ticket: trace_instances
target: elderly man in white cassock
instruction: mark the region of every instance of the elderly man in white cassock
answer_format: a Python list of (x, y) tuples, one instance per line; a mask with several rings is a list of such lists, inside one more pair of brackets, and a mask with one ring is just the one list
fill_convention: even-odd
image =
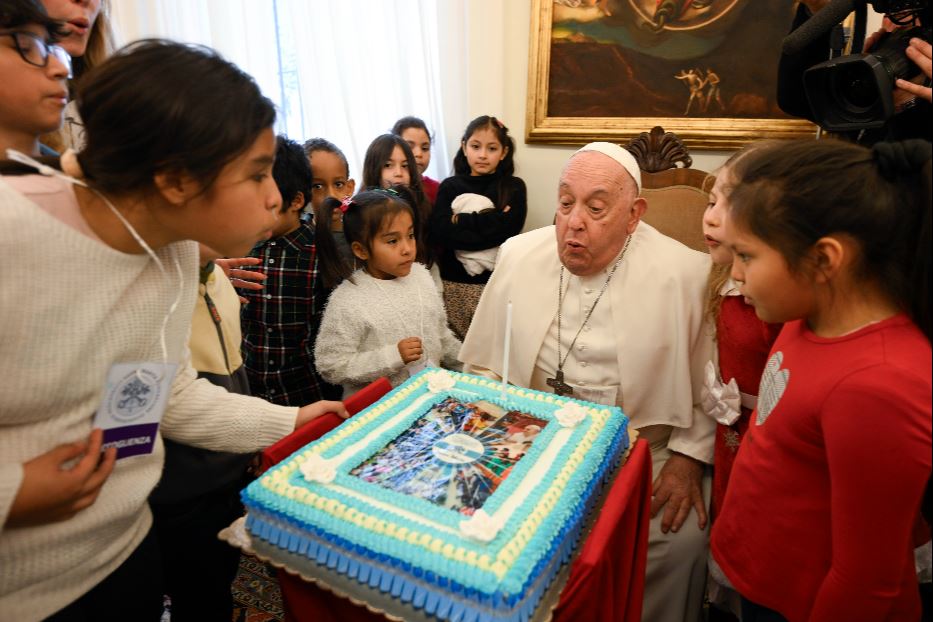
[(627, 150), (609, 143), (592, 143), (575, 152), (565, 167), (559, 180), (556, 224), (513, 237), (501, 247), (497, 265), (481, 299), (459, 356), (468, 371), (500, 379), (507, 303), (512, 301), (513, 315), (508, 380), (514, 384), (622, 408), (651, 447), (654, 482), (643, 620), (654, 622), (679, 622), (699, 620), (706, 576), (707, 538), (708, 463), (712, 463), (715, 421), (704, 413), (699, 401), (705, 363), (713, 356), (712, 331), (703, 314), (709, 262), (708, 255), (690, 249), (639, 220), (647, 208), (645, 200), (639, 196), (641, 177), (637, 163)]

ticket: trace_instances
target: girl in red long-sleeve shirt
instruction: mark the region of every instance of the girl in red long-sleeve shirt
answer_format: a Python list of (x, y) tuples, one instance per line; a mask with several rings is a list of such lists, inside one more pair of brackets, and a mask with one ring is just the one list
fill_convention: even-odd
[(736, 184), (730, 197), (724, 241), (736, 254), (731, 275), (762, 321), (786, 323), (772, 349), (760, 384), (757, 408), (734, 466), (722, 511), (713, 528), (711, 548), (714, 559), (742, 597), (743, 620), (811, 620), (919, 620), (920, 610), (910, 537), (931, 472), (931, 407), (930, 288), (931, 248), (930, 143), (878, 144), (874, 149), (828, 140), (779, 143), (762, 146), (739, 160), (732, 169)]

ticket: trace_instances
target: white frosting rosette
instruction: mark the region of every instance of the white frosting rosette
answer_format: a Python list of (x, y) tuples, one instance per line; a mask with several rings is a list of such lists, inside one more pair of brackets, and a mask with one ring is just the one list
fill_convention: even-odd
[(442, 370), (438, 370), (427, 374), (427, 384), (428, 390), (432, 393), (439, 393), (454, 388), (456, 381), (450, 374)]
[(489, 516), (484, 510), (478, 509), (467, 521), (461, 521), (459, 525), (460, 531), (466, 537), (485, 543), (492, 541), (503, 527), (502, 521)]
[(555, 417), (560, 425), (566, 428), (571, 428), (575, 427), (582, 422), (587, 417), (586, 408), (574, 402), (567, 402), (563, 407), (559, 409), (554, 413)]
[(307, 481), (325, 484), (332, 482), (336, 476), (336, 469), (333, 463), (320, 455), (312, 452), (305, 461), (300, 464), (299, 468), (304, 477)]

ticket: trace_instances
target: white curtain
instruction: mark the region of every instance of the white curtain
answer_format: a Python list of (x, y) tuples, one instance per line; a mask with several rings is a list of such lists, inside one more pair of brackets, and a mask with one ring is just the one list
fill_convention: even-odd
[(436, 0), (129, 0), (111, 0), (112, 17), (119, 44), (146, 37), (161, 37), (210, 46), (251, 75), (279, 109), (276, 130), (299, 142), (314, 137), (326, 137), (345, 152), (359, 187), (362, 161), (369, 143), (380, 134), (388, 132), (396, 119), (410, 114), (422, 118), (436, 137), (428, 175), (441, 180), (449, 174), (451, 160), (444, 128), (442, 77), (446, 71), (465, 76), (462, 66), (441, 66), (440, 58), (463, 65), (465, 58), (442, 47), (444, 32), (463, 15), (461, 1), (453, 12), (446, 6), (439, 18)]

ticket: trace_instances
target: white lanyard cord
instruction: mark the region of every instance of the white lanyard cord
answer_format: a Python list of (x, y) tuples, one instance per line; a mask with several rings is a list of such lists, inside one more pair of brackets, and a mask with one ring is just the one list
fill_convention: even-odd
[[(179, 288), (175, 298), (164, 317), (161, 325), (159, 337), (163, 366), (163, 374), (168, 362), (166, 338), (167, 324), (180, 303), (184, 289), (184, 277), (176, 250), (172, 248), (172, 257), (179, 281)], [(136, 231), (129, 222), (116, 208), (108, 198), (98, 191), (85, 185), (91, 191), (97, 195), (110, 209), (121, 222), (134, 239), (145, 251), (155, 263), (166, 281), (171, 284), (170, 278), (158, 256)], [(159, 381), (163, 380), (160, 375)]]
[[(45, 165), (26, 155), (12, 149), (7, 149), (7, 157), (11, 160), (34, 167), (42, 175), (56, 177), (88, 189), (100, 198), (121, 222), (134, 239), (144, 250), (154, 262), (166, 281), (171, 284), (170, 278), (162, 262), (151, 248), (106, 196), (83, 181), (70, 176), (52, 167)], [(159, 337), (163, 365), (162, 374), (157, 380), (161, 381), (167, 368), (168, 360), (166, 338), (167, 323), (179, 305), (184, 291), (184, 277), (176, 251), (172, 248), (172, 256), (179, 281), (179, 288), (175, 299), (170, 306), (162, 321)], [(135, 372), (139, 375), (140, 369)]]

